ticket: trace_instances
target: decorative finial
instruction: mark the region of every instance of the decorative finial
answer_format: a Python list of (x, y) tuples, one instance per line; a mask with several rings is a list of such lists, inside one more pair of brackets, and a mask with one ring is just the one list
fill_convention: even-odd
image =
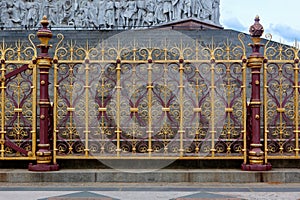
[(45, 46), (49, 46), (48, 41), (52, 38), (53, 34), (52, 34), (51, 30), (49, 30), (47, 26), (49, 25), (49, 22), (46, 16), (43, 16), (43, 17), (40, 23), (41, 23), (43, 27), (42, 28), (38, 30), (37, 35), (37, 36), (41, 42), (41, 45)]
[(255, 23), (251, 26), (249, 30), (251, 37), (261, 37), (264, 31), (264, 30), (263, 26), (259, 23), (260, 19), (258, 15), (255, 18)]
[(40, 23), (41, 23), (44, 29), (48, 27), (47, 26), (49, 25), (49, 22), (46, 15), (44, 15)]

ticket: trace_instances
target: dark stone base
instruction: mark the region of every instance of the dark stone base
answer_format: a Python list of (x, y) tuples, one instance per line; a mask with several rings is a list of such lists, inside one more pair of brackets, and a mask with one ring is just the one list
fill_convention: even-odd
[(103, 163), (101, 159), (90, 160), (78, 159), (69, 159), (67, 160), (57, 160), (58, 163), (61, 169), (108, 169), (112, 168), (106, 163), (113, 163), (113, 166), (118, 166), (118, 168), (125, 169), (129, 168), (130, 169), (144, 169), (145, 167), (149, 169), (154, 168), (158, 165), (163, 167), (165, 169), (240, 169), (241, 163), (244, 161), (240, 160), (183, 160), (174, 160), (174, 162), (167, 161), (171, 164), (165, 166), (160, 163), (165, 162), (165, 161), (157, 159), (157, 160), (153, 159), (131, 160), (122, 159), (118, 160), (106, 160)]
[(39, 164), (33, 165), (31, 162), (28, 167), (28, 170), (31, 171), (58, 171), (59, 169), (59, 165), (57, 164), (52, 165), (48, 164)]
[[(178, 160), (163, 168), (166, 169), (241, 169), (241, 165), (243, 162), (243, 160), (204, 160), (198, 159), (200, 160)], [(88, 159), (90, 160), (78, 159), (67, 159), (63, 160), (58, 158), (57, 163), (59, 165), (59, 169), (110, 169), (110, 167), (106, 165), (99, 160), (95, 159), (96, 160)], [(6, 160), (4, 161), (0, 161), (0, 169), (28, 169), (29, 163), (37, 164), (32, 160)], [(300, 164), (299, 159), (271, 159), (267, 160), (272, 164), (272, 169), (281, 168), (300, 168)], [(135, 168), (140, 168), (145, 165), (143, 162), (148, 162), (150, 166), (150, 164), (155, 161), (153, 159), (151, 163), (149, 160), (136, 160), (136, 164), (129, 169)], [(124, 166), (122, 163), (127, 161), (126, 160), (120, 161), (119, 159), (120, 168)], [(141, 162), (144, 164), (142, 165), (138, 164)], [(156, 161), (159, 162), (159, 160)]]
[(241, 169), (245, 171), (268, 171), (272, 169), (272, 165), (269, 163), (263, 165), (259, 164), (243, 164), (241, 165)]

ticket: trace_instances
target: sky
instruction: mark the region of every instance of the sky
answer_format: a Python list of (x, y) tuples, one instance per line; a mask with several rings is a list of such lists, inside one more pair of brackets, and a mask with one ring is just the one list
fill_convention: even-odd
[(272, 40), (286, 44), (294, 45), (296, 40), (300, 43), (300, 0), (220, 0), (220, 14), (221, 12), (220, 21), (221, 25), (226, 29), (231, 29), (239, 31), (246, 33), (249, 33), (249, 27), (254, 23), (254, 19), (257, 14), (260, 18), (260, 22), (263, 26), (265, 31), (263, 36), (265, 37), (266, 34), (272, 34)]

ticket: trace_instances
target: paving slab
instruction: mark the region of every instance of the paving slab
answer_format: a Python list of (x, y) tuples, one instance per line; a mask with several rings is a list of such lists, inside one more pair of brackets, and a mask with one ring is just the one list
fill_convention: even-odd
[(40, 200), (59, 200), (63, 199), (70, 200), (151, 200), (224, 200), (256, 200), (280, 200), (284, 199), (289, 200), (300, 200), (300, 184), (279, 184), (257, 183), (242, 184), (213, 183), (53, 183), (45, 182), (40, 185), (37, 183), (5, 183), (0, 185), (0, 199), (21, 200), (31, 200), (35, 199)]

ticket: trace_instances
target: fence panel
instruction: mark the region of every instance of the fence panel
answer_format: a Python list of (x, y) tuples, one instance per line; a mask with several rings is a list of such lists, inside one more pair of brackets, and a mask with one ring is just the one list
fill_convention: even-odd
[(96, 158), (116, 158), (175, 159), (246, 159), (246, 68), (246, 61), (245, 49), (242, 36), (238, 36), (242, 44), (234, 45), (228, 42), (217, 45), (212, 40), (211, 44), (205, 45), (197, 41), (185, 41), (184, 38), (174, 43), (168, 43), (167, 39), (160, 41), (139, 41), (135, 38), (129, 39), (129, 44), (118, 38), (111, 43), (101, 42), (96, 46), (91, 47), (88, 41), (85, 47), (76, 46), (74, 41), (65, 42), (62, 35), (57, 35), (61, 40), (56, 47), (54, 59), (54, 101), (55, 159), (77, 158), (81, 159)]
[(294, 47), (290, 47), (279, 44), (273, 44), (271, 43), (265, 47), (265, 58), (269, 59), (264, 63), (264, 108), (265, 118), (264, 122), (265, 130), (265, 137), (266, 159), (277, 159), (288, 158), (292, 159), (299, 158), (299, 49)]
[(1, 116), (0, 120), (1, 126), (1, 150), (0, 160), (20, 160), (24, 159), (33, 160), (35, 159), (36, 145), (36, 139), (37, 125), (36, 121), (37, 93), (36, 95), (37, 87), (37, 68), (35, 63), (34, 65), (34, 60), (36, 57), (36, 49), (32, 41), (33, 35), (29, 35), (29, 41), (18, 41), (14, 44), (8, 44), (3, 41), (0, 48), (1, 64), (1, 94), (0, 99), (1, 107), (0, 105)]

